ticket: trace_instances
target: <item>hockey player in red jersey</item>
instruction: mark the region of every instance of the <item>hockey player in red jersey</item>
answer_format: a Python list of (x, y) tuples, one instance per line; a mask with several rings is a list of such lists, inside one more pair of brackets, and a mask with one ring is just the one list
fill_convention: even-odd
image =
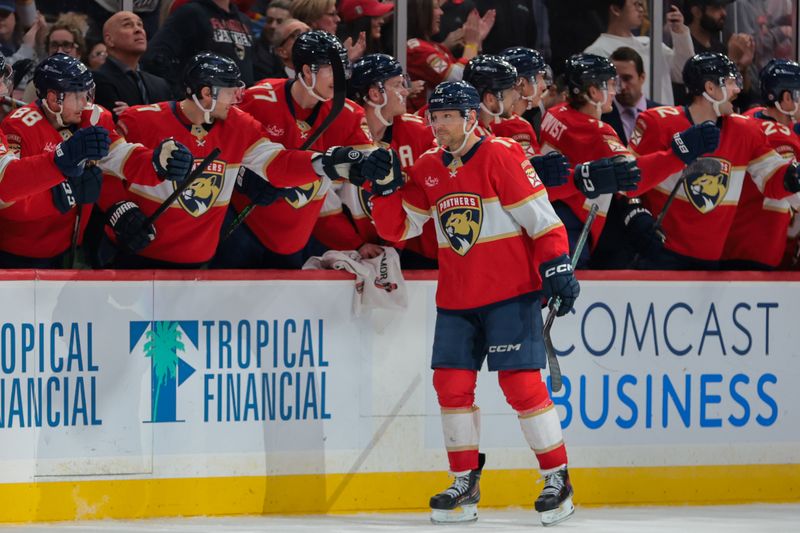
[[(678, 132), (682, 147), (688, 151), (684, 154), (668, 145), (655, 154), (635, 160), (611, 127), (600, 120), (601, 114), (611, 110), (616, 84), (616, 70), (609, 59), (590, 54), (576, 54), (567, 60), (565, 73), (569, 92), (568, 103), (552, 107), (542, 121), (541, 142), (544, 154), (556, 149), (566, 156), (574, 169), (573, 178), (563, 185), (548, 188), (548, 193), (556, 211), (567, 228), (571, 245), (575, 242), (593, 204), (599, 205), (598, 217), (592, 227), (590, 241), (592, 248), (597, 245), (614, 193), (652, 187), (674, 172), (679, 173), (689, 160), (714, 148), (718, 139), (718, 130), (713, 124), (687, 125), (687, 131)], [(654, 225), (653, 217), (643, 209), (639, 209), (629, 219), (626, 228), (632, 231), (642, 226), (648, 228)], [(587, 264), (589, 259), (589, 246), (579, 260), (578, 266)]]
[[(787, 244), (787, 231), (791, 222), (793, 210), (800, 208), (797, 195), (793, 195), (784, 200), (775, 200), (764, 196), (751, 179), (745, 179), (734, 219), (725, 243), (723, 257), (725, 269), (773, 269), (781, 264)], [(800, 111), (800, 64), (789, 60), (773, 59), (761, 70), (760, 77), (762, 100), (766, 107), (759, 107), (748, 110), (745, 114), (755, 120), (761, 127), (769, 143), (780, 155), (789, 160), (800, 158), (800, 137), (792, 129)]]
[(546, 190), (517, 142), (490, 136), (480, 138), (474, 134), (480, 101), (477, 91), (464, 81), (440, 83), (429, 98), (430, 119), (439, 147), (424, 154), (411, 169), (407, 183), (397, 176), (390, 183), (374, 183), (374, 219), (380, 235), (393, 242), (418, 235), (428, 218), (434, 218), (439, 239), (439, 277), (436, 297), (437, 313), (432, 362), (434, 387), (438, 396), (449, 463), (455, 479), (451, 487), (430, 499), (434, 523), (477, 520), (477, 504), (480, 498), (479, 481), (485, 457), (479, 453), (479, 409), (473, 402), (477, 374), (487, 357), (489, 370), (498, 372), (499, 384), (518, 417), (524, 436), (535, 453), (546, 482), (535, 506), (546, 526), (572, 515), (572, 490), (567, 469), (567, 457), (558, 416), (539, 372), (545, 365), (540, 296), (563, 298), (560, 316), (571, 310), (580, 290), (572, 271), (564, 228), (548, 201)]
[[(511, 47), (502, 51), (500, 55), (517, 69), (518, 77), (517, 89), (521, 96), (520, 100), (514, 110), (514, 114), (521, 117), (525, 112), (538, 109), (543, 116), (546, 110), (542, 100), (546, 94), (549, 86), (553, 84), (551, 68), (545, 61), (541, 53), (534, 49), (522, 47)], [(534, 135), (530, 140), (531, 148), (535, 154), (541, 153), (538, 141)], [(513, 137), (524, 146), (526, 141), (523, 137), (518, 138)]]
[(61, 181), (50, 189), (27, 197), (0, 210), (3, 228), (0, 234), (0, 250), (3, 254), (2, 267), (60, 267), (65, 251), (82, 242), (90, 211), (100, 193), (103, 173), (132, 182), (151, 184), (183, 179), (189, 170), (191, 155), (186, 148), (171, 141), (160, 143), (151, 150), (127, 142), (115, 132), (111, 114), (100, 107), (91, 104), (94, 84), (91, 74), (80, 61), (65, 54), (55, 54), (42, 62), (35, 71), (33, 81), (38, 98), (35, 102), (19, 108), (4, 119), (1, 126), (8, 139), (10, 148), (22, 158), (40, 158), (43, 153), (55, 153), (54, 160), (59, 169), (44, 170), (34, 180), (44, 182)]
[[(325, 176), (287, 194), (270, 205), (256, 208), (239, 228), (221, 244), (213, 265), (223, 268), (301, 268), (303, 261), (302, 252), (313, 233), (327, 247), (337, 249), (358, 249), (364, 256), (371, 257), (380, 254), (381, 248), (360, 238), (341, 211), (332, 210), (321, 220), (320, 213), (334, 181)], [(329, 55), (332, 49), (339, 51), (346, 65), (346, 51), (333, 34), (318, 30), (302, 33), (292, 47), (293, 64), (297, 72), (296, 79), (264, 80), (246, 91), (240, 108), (251, 115), (264, 126), (271, 138), (289, 148), (299, 148), (308, 136), (330, 112), (334, 87)], [(348, 99), (338, 117), (310, 148), (322, 152), (338, 145), (347, 145), (359, 150), (374, 150), (374, 146), (361, 107)], [(240, 212), (252, 201), (240, 191), (235, 191), (231, 202), (235, 211)]]
[[(189, 146), (197, 159), (202, 159), (217, 146), (222, 152), (164, 214), (156, 223), (157, 237), (151, 245), (132, 254), (118, 256), (117, 266), (136, 268), (186, 268), (198, 266), (210, 260), (214, 255), (230, 198), (235, 185), (257, 201), (269, 202), (277, 197), (276, 187), (309, 187), (327, 173), (336, 172), (333, 166), (346, 160), (307, 151), (287, 150), (280, 144), (271, 141), (265, 129), (248, 114), (235, 107), (241, 96), (243, 84), (238, 66), (228, 58), (207, 52), (194, 56), (186, 67), (184, 77), (186, 96), (183, 100), (129, 108), (120, 115), (118, 126), (127, 137), (148, 146), (158, 143), (161, 138), (171, 136)], [(142, 215), (150, 215), (175, 189), (167, 183), (156, 186), (131, 185), (122, 198), (104, 195), (105, 204), (131, 200), (140, 206)], [(241, 183), (236, 183), (242, 167), (251, 171)], [(351, 150), (343, 148), (341, 152), (345, 155)]]
[[(379, 146), (392, 149), (398, 155), (403, 172), (407, 172), (418, 158), (434, 145), (433, 133), (421, 117), (406, 113), (406, 99), (409, 93), (408, 78), (404, 75), (402, 67), (396, 59), (386, 54), (367, 54), (354, 63), (350, 84), (358, 100), (364, 107), (366, 118), (372, 137)], [(401, 256), (402, 268), (437, 268), (438, 245), (433, 222), (429, 221), (425, 226), (421, 235), (397, 245), (402, 246)], [(371, 194), (360, 187), (347, 183), (340, 189), (339, 195), (343, 203), (348, 209), (361, 235), (370, 242), (378, 242), (379, 237), (372, 221), (372, 207)]]
[(513, 110), (520, 98), (518, 91), (519, 79), (516, 68), (500, 56), (481, 55), (469, 61), (464, 71), (464, 79), (477, 90), (481, 98), (481, 104), (479, 114), (479, 124), (475, 133), (481, 135), (492, 134), (498, 137), (529, 140), (520, 144), (546, 188), (564, 183), (569, 173), (568, 159), (554, 150), (543, 156), (532, 151), (530, 140), (535, 138), (533, 128), (526, 120), (514, 115)]
[[(639, 115), (630, 145), (631, 149), (642, 156), (676, 146), (676, 133), (702, 121), (717, 121), (720, 125), (721, 135), (718, 148), (701, 159), (706, 163), (714, 163), (715, 171), (695, 173), (686, 179), (677, 170), (644, 197), (645, 206), (655, 215), (661, 212), (673, 188), (677, 194), (662, 222), (667, 238), (663, 252), (646, 257), (640, 267), (658, 269), (713, 269), (718, 267), (744, 184), (748, 174), (764, 197), (780, 200), (800, 191), (800, 174), (796, 163), (790, 163), (771, 148), (759, 123), (749, 118), (734, 114), (732, 101), (741, 91), (741, 77), (735, 64), (725, 55), (714, 53), (700, 53), (688, 60), (683, 69), (683, 81), (693, 100), (689, 107), (659, 107), (648, 110)], [(692, 150), (684, 138), (676, 150)]]

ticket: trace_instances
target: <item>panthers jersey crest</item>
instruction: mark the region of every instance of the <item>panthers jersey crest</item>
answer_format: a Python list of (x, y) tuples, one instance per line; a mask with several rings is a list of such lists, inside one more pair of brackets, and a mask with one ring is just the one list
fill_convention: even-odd
[(453, 193), (440, 198), (436, 204), (440, 226), (452, 249), (461, 256), (465, 255), (479, 239), (482, 222), (482, 202), (479, 195), (468, 193)]
[[(722, 203), (730, 186), (730, 179), (731, 165), (728, 161), (716, 158), (700, 158), (692, 165), (699, 165), (699, 168), (712, 168), (712, 171), (702, 171), (690, 174), (684, 182), (684, 189), (689, 202), (702, 214), (708, 213)], [(718, 164), (707, 164), (713, 162)]]
[[(224, 176), (226, 164), (225, 161), (215, 160), (207, 166), (204, 172), (189, 185), (178, 198), (179, 205), (188, 213), (194, 217), (199, 217), (206, 213), (213, 205), (218, 197), (224, 185)], [(195, 159), (194, 166), (201, 163), (201, 159)], [(173, 187), (177, 188), (180, 182), (173, 182)]]
[(313, 183), (298, 187), (291, 188), (292, 194), (288, 197), (283, 199), (293, 207), (293, 208), (298, 209), (303, 207), (312, 201), (316, 197), (319, 192), (322, 182), (320, 179), (313, 182)]
[(371, 220), (373, 220), (372, 211), (373, 206), (372, 199), (372, 194), (361, 187), (357, 187), (357, 191), (358, 199), (360, 205), (363, 211), (367, 216)]

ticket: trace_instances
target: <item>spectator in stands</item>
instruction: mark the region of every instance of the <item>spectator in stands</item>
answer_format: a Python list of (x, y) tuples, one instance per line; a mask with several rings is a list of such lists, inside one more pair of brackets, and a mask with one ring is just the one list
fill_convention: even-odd
[(291, 0), (272, 0), (266, 8), (265, 24), (263, 30), (256, 43), (254, 54), (254, 76), (256, 80), (277, 77), (282, 77), (283, 67), (281, 59), (277, 56), (272, 42), (276, 28), (291, 17)]
[(342, 0), (339, 10), (343, 22), (339, 25), (338, 36), (343, 42), (357, 40), (362, 34), (366, 36), (366, 53), (377, 53), (382, 52), (381, 35), (381, 29), (395, 7), (393, 3), (383, 3), (376, 0)]
[(80, 58), (86, 49), (85, 39), (84, 38), (86, 26), (86, 16), (71, 12), (60, 16), (50, 28), (45, 39), (46, 47), (46, 52), (48, 56), (56, 53), (61, 52), (76, 58)]
[(448, 48), (431, 40), (440, 30), (440, 20), (443, 12), (437, 0), (408, 0), (408, 29), (407, 56), (408, 72), (412, 79), (424, 81), (426, 90), (417, 97), (409, 98), (410, 108), (415, 111), (424, 105), (428, 94), (435, 86), (443, 81), (456, 81), (462, 78), (464, 67), (469, 60), (478, 55), (484, 39), (494, 25), (494, 13), (488, 12), (482, 19), (475, 10), (470, 13), (463, 27), (464, 52), (460, 59), (456, 58)]
[(619, 82), (619, 88), (614, 98), (612, 111), (602, 115), (601, 120), (612, 126), (619, 136), (623, 143), (627, 145), (633, 131), (639, 113), (647, 109), (661, 105), (646, 97), (643, 90), (647, 75), (645, 71), (642, 57), (634, 50), (628, 47), (620, 47), (612, 53), (610, 58), (617, 71)]
[[(338, 25), (341, 19), (336, 7), (336, 0), (292, 0), (292, 16), (307, 24), (312, 29), (322, 30), (337, 36)], [(366, 48), (366, 33), (361, 32), (355, 42), (350, 37), (341, 43), (345, 46), (350, 62), (362, 57)]]
[(141, 70), (139, 64), (140, 59), (147, 49), (147, 41), (142, 19), (133, 12), (120, 11), (108, 19), (103, 27), (103, 39), (108, 51), (108, 59), (94, 74), (96, 89), (95, 101), (113, 112), (115, 119), (129, 106), (156, 103), (169, 100), (171, 95), (167, 80)]
[[(644, 18), (644, 0), (604, 0), (605, 10), (600, 12), (606, 23), (606, 32), (601, 34), (593, 43), (586, 48), (585, 52), (609, 58), (613, 51), (623, 46), (631, 48), (639, 54), (643, 61), (645, 77), (652, 80), (650, 61), (650, 38), (646, 36), (635, 36), (632, 31), (641, 28)], [(664, 62), (660, 65), (665, 75), (660, 80), (648, 81), (646, 92), (649, 92), (649, 86), (655, 84), (655, 94), (659, 100), (669, 105), (675, 103), (670, 79), (678, 83), (682, 83), (682, 68), (686, 61), (694, 55), (690, 30), (684, 23), (684, 18), (680, 10), (673, 5), (666, 17), (672, 37), (674, 50), (662, 44)]]
[(294, 18), (289, 18), (274, 31), (272, 44), (276, 52), (282, 63), (282, 69), (276, 73), (275, 78), (288, 78), (293, 79), (296, 73), (292, 58), (292, 50), (294, 43), (299, 35), (310, 30), (306, 24)]
[(36, 17), (32, 26), (23, 34), (23, 28), (19, 23), (14, 0), (0, 0), (0, 51), (5, 58), (7, 64), (12, 65), (18, 61), (28, 59), (35, 62), (36, 56), (36, 38), (39, 31), (47, 27), (42, 15)]
[[(123, 4), (122, 0), (89, 0), (85, 2), (85, 7), (80, 11), (85, 11), (93, 23), (93, 27), (101, 28), (104, 24), (114, 13), (119, 12), (123, 9)], [(159, 20), (161, 0), (132, 0), (132, 11), (138, 15), (142, 20), (147, 35), (155, 35), (159, 27)]]
[(87, 49), (82, 58), (82, 62), (89, 67), (90, 70), (95, 71), (99, 69), (105, 62), (108, 55), (107, 48), (104, 42), (93, 39), (91, 40), (87, 39)]
[(181, 76), (184, 66), (190, 58), (202, 51), (210, 51), (232, 59), (240, 69), (243, 80), (247, 86), (254, 84), (253, 63), (253, 39), (249, 29), (249, 22), (231, 0), (192, 0), (170, 14), (149, 44), (148, 49), (142, 60), (142, 68), (167, 80), (175, 97), (181, 94)]

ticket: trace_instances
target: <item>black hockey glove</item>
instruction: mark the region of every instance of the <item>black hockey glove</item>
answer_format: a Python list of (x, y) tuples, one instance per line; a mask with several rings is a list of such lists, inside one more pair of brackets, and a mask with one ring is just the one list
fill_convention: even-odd
[(63, 182), (52, 188), (53, 203), (60, 213), (65, 214), (73, 207), (79, 204), (91, 204), (96, 202), (99, 197), (102, 183), (102, 171), (95, 165), (85, 166), (83, 173), (76, 177), (69, 177)]
[(575, 277), (569, 256), (566, 253), (554, 259), (543, 263), (539, 267), (540, 274), (542, 279), (542, 287), (544, 295), (548, 300), (555, 297), (560, 297), (560, 304), (557, 310), (556, 316), (563, 316), (572, 310), (575, 301), (579, 295), (580, 291), (579, 283)]
[(113, 205), (107, 213), (108, 223), (114, 231), (119, 247), (126, 252), (134, 254), (145, 248), (156, 238), (156, 228), (151, 224), (145, 227), (145, 223), (147, 218), (135, 203), (128, 201), (121, 201)]
[(605, 158), (577, 165), (575, 169), (574, 178), (575, 187), (588, 198), (593, 199), (603, 194), (608, 194), (623, 191), (635, 190), (641, 178), (640, 171), (635, 160), (631, 160), (618, 156), (613, 158)]
[(649, 210), (642, 206), (638, 199), (632, 199), (626, 205), (621, 206), (624, 226), (625, 226), (627, 236), (637, 253), (647, 256), (651, 256), (663, 250), (666, 238), (663, 232), (660, 228), (656, 228), (655, 219)]
[(543, 184), (547, 187), (553, 187), (562, 185), (566, 183), (570, 167), (568, 160), (563, 154), (554, 151), (547, 154), (531, 158), (530, 161)]
[(237, 178), (235, 186), (237, 191), (247, 196), (254, 204), (262, 206), (270, 205), (277, 200), (292, 194), (293, 188), (283, 189), (276, 187), (256, 173), (241, 165)]
[(54, 159), (55, 163), (65, 177), (79, 177), (83, 172), (86, 161), (99, 160), (107, 156), (111, 143), (109, 133), (103, 126), (91, 126), (78, 130), (69, 138), (60, 143), (56, 149)]
[(789, 165), (784, 176), (784, 186), (787, 191), (791, 193), (796, 193), (800, 192), (800, 169), (796, 160)]
[(152, 162), (157, 175), (162, 179), (171, 181), (182, 182), (191, 170), (193, 161), (193, 156), (189, 149), (172, 138), (162, 140), (159, 144), (153, 151)]
[(326, 176), (332, 180), (341, 180), (346, 178), (351, 175), (351, 169), (359, 164), (364, 159), (364, 155), (359, 151), (350, 147), (331, 147), (323, 154), (315, 155), (312, 161), (312, 165), (317, 173), (321, 177)]
[(675, 133), (671, 145), (673, 152), (687, 165), (691, 163), (699, 157), (705, 154), (715, 151), (719, 145), (721, 132), (719, 128), (711, 121), (707, 121), (700, 124), (696, 124), (681, 132)]
[(800, 122), (795, 122), (795, 123), (793, 126), (793, 131), (796, 133), (794, 134), (800, 135)]
[(404, 184), (404, 178), (400, 163), (399, 157), (394, 152), (382, 149), (371, 152), (361, 165), (360, 174), (365, 181), (364, 188), (373, 194), (380, 196), (386, 196), (393, 193)]

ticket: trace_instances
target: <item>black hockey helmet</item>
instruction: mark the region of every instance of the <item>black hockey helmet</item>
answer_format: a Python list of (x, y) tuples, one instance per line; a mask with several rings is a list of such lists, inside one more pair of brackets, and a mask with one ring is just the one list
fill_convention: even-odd
[(499, 55), (516, 68), (518, 76), (530, 79), (541, 73), (547, 76), (550, 70), (541, 53), (536, 50), (524, 47), (512, 47), (504, 49)]
[(734, 78), (741, 88), (742, 77), (735, 63), (724, 54), (711, 52), (703, 52), (695, 55), (686, 62), (683, 68), (683, 81), (689, 95), (695, 96), (702, 95), (705, 91), (705, 82), (710, 81), (720, 86), (724, 86), (724, 80), (728, 78)]
[(231, 87), (244, 88), (239, 66), (230, 58), (206, 51), (199, 53), (190, 59), (184, 71), (184, 85), (187, 95), (199, 94), (203, 87), (212, 87), (212, 93), (216, 94), (214, 88), (225, 87)]
[(798, 101), (796, 92), (800, 90), (800, 64), (794, 61), (782, 59), (771, 59), (760, 72), (760, 77), (762, 101), (765, 105), (771, 104), (780, 100), (785, 91), (791, 92), (796, 102)]
[(565, 76), (568, 89), (571, 94), (578, 95), (582, 93), (586, 93), (591, 86), (595, 86), (602, 89), (609, 80), (616, 78), (617, 72), (612, 62), (607, 58), (592, 54), (580, 53), (572, 56), (566, 60)]
[(300, 73), (304, 65), (310, 66), (312, 71), (316, 71), (320, 65), (328, 65), (331, 63), (330, 56), (330, 50), (336, 50), (339, 54), (347, 74), (349, 74), (349, 63), (346, 49), (335, 36), (327, 32), (320, 30), (313, 30), (302, 33), (298, 36), (292, 48), (292, 61), (296, 72)]
[(403, 69), (401, 64), (393, 57), (389, 55), (380, 53), (366, 55), (357, 60), (352, 67), (352, 74), (350, 80), (350, 84), (354, 91), (361, 97), (365, 96), (369, 88), (375, 84), (381, 84), (388, 79), (398, 76), (403, 75)]
[(94, 89), (95, 84), (91, 73), (85, 65), (79, 60), (63, 53), (57, 53), (42, 61), (37, 67), (34, 73), (33, 81), (37, 96), (42, 99), (46, 97), (48, 91), (52, 90), (62, 95), (69, 92), (79, 92), (86, 91), (91, 93)]
[(487, 92), (498, 94), (502, 91), (516, 86), (518, 76), (516, 68), (502, 57), (494, 55), (479, 55), (470, 60), (465, 67), (463, 74), (463, 80), (472, 85), (477, 91), (481, 97)]
[(458, 81), (456, 82), (443, 82), (437, 85), (431, 94), (428, 99), (428, 111), (431, 112), (445, 110), (460, 110), (465, 117), (469, 110), (478, 110), (480, 107), (480, 98), (476, 89), (471, 85), (464, 81)]

